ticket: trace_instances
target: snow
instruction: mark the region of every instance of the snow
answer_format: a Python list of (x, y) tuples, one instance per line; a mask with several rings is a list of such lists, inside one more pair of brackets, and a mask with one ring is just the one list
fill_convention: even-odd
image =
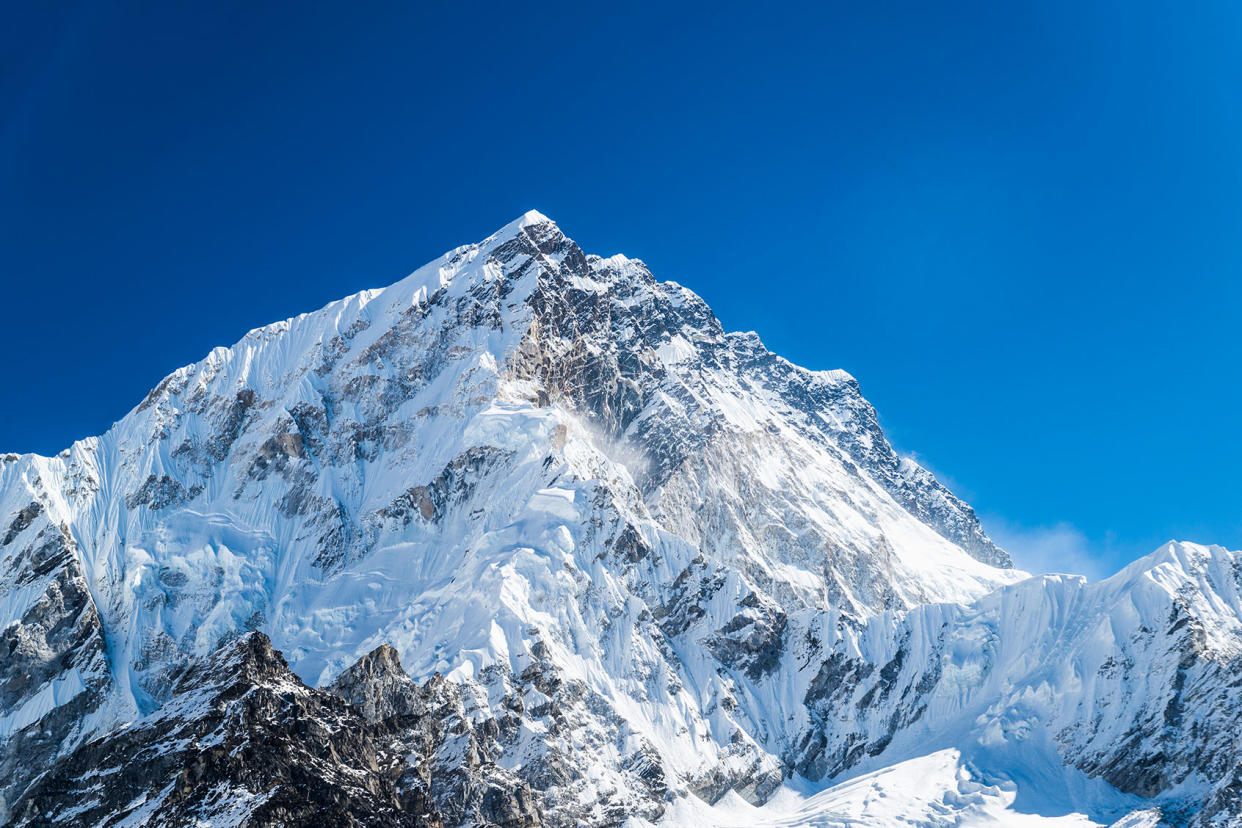
[(16, 732), (40, 720), (43, 716), (57, 707), (70, 702), (87, 688), (78, 670), (71, 670), (66, 674), (44, 684), (32, 695), (28, 696), (15, 708), (0, 715), (0, 734), (8, 734)]
[[(552, 242), (509, 261), (497, 254), (526, 233), (555, 243), (559, 230), (533, 210), (479, 244), (457, 248), (399, 281), (264, 328), (174, 373), (113, 428), (53, 459), (26, 455), (0, 463), (0, 521), (35, 500), (48, 505), (43, 520), (71, 527), (74, 552), (101, 620), (116, 699), (85, 728), (105, 730), (165, 702), (166, 678), (240, 631), (262, 628), (301, 678), (320, 687), (370, 649), (389, 642), (416, 680), (440, 673), (491, 703), (497, 670), (513, 683), (530, 667), (547, 666), (589, 700), (562, 738), (589, 771), (589, 789), (633, 789), (625, 764), (640, 747), (658, 756), (675, 796), (665, 822), (680, 825), (1094, 825), (1148, 807), (1064, 763), (1082, 756), (1106, 758), (1177, 670), (1149, 631), (1164, 628), (1175, 607), (1193, 617), (1204, 648), (1222, 661), (1242, 653), (1237, 553), (1174, 542), (1099, 584), (1068, 576), (1036, 576), (981, 561), (915, 506), (968, 530), (972, 515), (915, 462), (893, 455), (851, 377), (843, 371), (807, 372), (767, 353), (755, 335), (724, 334), (697, 296), (673, 283), (656, 283), (638, 259), (591, 257), (589, 272), (560, 272), (569, 256)], [(778, 768), (815, 733), (837, 746), (878, 746), (836, 778), (789, 781), (761, 807), (732, 792), (711, 806), (690, 793), (712, 771), (739, 781)], [(609, 421), (530, 366), (602, 365), (628, 347), (647, 385), (627, 399), (629, 377), (571, 377), (603, 397)], [(0, 714), (0, 739), (32, 723), (85, 687), (75, 673), (49, 681)], [(808, 709), (818, 671), (834, 656), (874, 668), (826, 712)], [(568, 294), (604, 309), (560, 330), (533, 310), (536, 292), (549, 303)], [(18, 623), (49, 586), (0, 582), (0, 626)], [(1141, 665), (1124, 684), (1109, 671), (1109, 658)], [(546, 738), (547, 723), (530, 717), (524, 731)], [(525, 685), (527, 706), (543, 706), (546, 695)], [(771, 665), (754, 655), (776, 648)], [(663, 313), (676, 329), (650, 323)]]
[(657, 356), (665, 363), (670, 366), (675, 365), (688, 359), (694, 355), (695, 351), (692, 344), (680, 334), (676, 334), (667, 341), (661, 344), (657, 350)]
[[(675, 802), (661, 824), (686, 828), (856, 828), (901, 825), (934, 828), (941, 826), (1010, 826), (1017, 828), (1075, 828), (1102, 825), (1083, 814), (1072, 813), (1050, 816), (1025, 812), (1016, 807), (1017, 789), (1011, 782), (988, 782), (962, 760), (959, 750), (946, 749), (891, 765), (815, 792), (786, 786), (762, 806), (754, 806), (732, 792), (711, 807), (693, 796)], [(635, 819), (628, 824), (634, 828), (651, 824)]]

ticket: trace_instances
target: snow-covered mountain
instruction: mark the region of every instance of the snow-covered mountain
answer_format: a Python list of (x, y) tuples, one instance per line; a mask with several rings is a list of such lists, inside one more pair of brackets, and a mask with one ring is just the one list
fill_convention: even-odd
[(587, 256), (547, 218), (532, 211), (480, 243), (456, 249), (397, 283), (264, 328), (169, 376), (109, 432), (53, 457), (6, 455), (0, 466), (0, 813), (16, 824), (315, 824), (315, 811), (343, 824), (879, 824), (1049, 820), (1070, 824), (1238, 821), (1242, 776), (1233, 720), (1242, 708), (1242, 554), (1173, 543), (1098, 585), (1070, 576), (1027, 577), (986, 536), (972, 511), (914, 462), (896, 455), (848, 373), (806, 371), (768, 352), (754, 334), (727, 333), (697, 295), (654, 278), (639, 260)]

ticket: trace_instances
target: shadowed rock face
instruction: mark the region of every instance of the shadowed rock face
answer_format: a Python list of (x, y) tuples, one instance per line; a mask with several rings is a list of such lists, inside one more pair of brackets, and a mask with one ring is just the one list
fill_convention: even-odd
[(113, 681), (107, 665), (106, 644), (98, 614), (75, 551), (76, 543), (64, 527), (52, 524), (42, 503), (37, 501), (24, 508), (10, 524), (0, 548), (0, 583), (5, 583), (0, 599), (13, 607), (14, 620), (0, 631), (0, 711), (13, 722), (8, 740), (0, 740), (0, 821), (4, 820), (8, 808), (35, 776), (50, 765), (60, 753), (85, 737), (83, 724), (90, 716), (106, 716)]
[(365, 656), (322, 692), (305, 687), (262, 633), (252, 633), (222, 647), (208, 660), (185, 671), (164, 707), (119, 733), (83, 744), (39, 776), (11, 811), (13, 825), (111, 824), (130, 819), (153, 825), (185, 825), (211, 821), (249, 826), (429, 826), (472, 824), (514, 828), (543, 826), (537, 797), (525, 783), (488, 759), (499, 731), (496, 722), (468, 720), (459, 688), (437, 677), (420, 687), (403, 670), (395, 651), (386, 644)]
[(416, 791), (429, 796), (449, 824), (478, 824), (525, 828), (544, 825), (539, 797), (523, 779), (495, 763), (502, 751), (498, 741), (512, 735), (517, 721), (475, 720), (467, 714), (461, 688), (436, 676), (420, 686), (412, 680), (402, 667), (396, 650), (383, 644), (345, 671), (326, 689), (352, 703), (368, 721), (381, 723), (397, 732), (408, 762), (397, 784), (399, 792)]
[(252, 633), (220, 649), (211, 659), (188, 670), (174, 688), (172, 699), (160, 710), (119, 733), (83, 744), (41, 776), (13, 808), (14, 825), (105, 825), (128, 819), (151, 825), (186, 825), (216, 822), (252, 826), (440, 826), (440, 817), (418, 789), (400, 791), (397, 784), (404, 762), (395, 730), (384, 722), (368, 722), (357, 709), (332, 694), (309, 689), (299, 681), (262, 633)]
[[(972, 556), (998, 567), (1013, 567), (1009, 556), (987, 537), (973, 511), (913, 461), (901, 459), (885, 438), (873, 408), (860, 394), (857, 382), (842, 373), (827, 382), (768, 351), (754, 334), (728, 334), (702, 299), (672, 283), (658, 283), (642, 262), (587, 256), (551, 222), (535, 225), (496, 250), (497, 259), (535, 260), (539, 256), (556, 256), (560, 266), (545, 273), (527, 300), (534, 321), (512, 370), (517, 376), (537, 379), (541, 404), (560, 402), (586, 414), (612, 439), (641, 445), (646, 464), (639, 472), (639, 483), (650, 500), (659, 501), (664, 490), (688, 470), (704, 470), (718, 442), (736, 447), (736, 427), (708, 402), (713, 399), (712, 374), (719, 372), (736, 381), (738, 392), (763, 397), (802, 427), (802, 435), (819, 448), (825, 448), (877, 483), (906, 510)], [(686, 343), (672, 359), (659, 356), (672, 342)], [(737, 469), (739, 482), (749, 470)]]

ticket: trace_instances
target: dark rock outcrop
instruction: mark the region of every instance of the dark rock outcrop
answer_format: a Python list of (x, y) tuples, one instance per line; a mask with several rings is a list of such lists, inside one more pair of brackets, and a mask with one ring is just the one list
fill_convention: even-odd
[(495, 743), (500, 728), (494, 720), (476, 722), (466, 717), (461, 688), (436, 675), (421, 687), (406, 674), (393, 647), (383, 644), (348, 668), (326, 689), (352, 703), (366, 719), (396, 733), (409, 762), (396, 784), (403, 797), (426, 796), (435, 803), (449, 825), (475, 824), (514, 828), (534, 828), (543, 824), (536, 793), (521, 778), (494, 763), (499, 750)]
[(218, 822), (250, 826), (439, 826), (441, 822), (432, 804), (414, 795), (401, 795), (397, 784), (405, 761), (395, 731), (385, 723), (368, 721), (358, 709), (334, 695), (305, 687), (262, 633), (251, 633), (218, 650), (211, 658), (185, 672), (166, 706), (124, 730), (82, 745), (43, 774), (11, 809), (15, 826), (71, 825), (108, 825), (127, 819), (149, 825), (188, 825)]

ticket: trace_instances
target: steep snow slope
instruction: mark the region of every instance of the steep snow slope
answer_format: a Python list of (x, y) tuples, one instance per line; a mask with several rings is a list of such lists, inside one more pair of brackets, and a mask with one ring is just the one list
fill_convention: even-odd
[(890, 618), (876, 617), (837, 639), (805, 700), (819, 726), (798, 763), (812, 777), (864, 770), (956, 747), (985, 784), (1017, 784), (1017, 806), (1043, 813), (1065, 808), (1110, 821), (1137, 804), (1117, 792), (1161, 799), (1171, 815), (1188, 809), (1204, 818), (1221, 810), (1238, 819), (1239, 765), (1235, 720), (1242, 707), (1242, 683), (1238, 682), (1242, 644), (1242, 555), (1221, 548), (1172, 543), (1101, 583), (1089, 584), (1077, 576), (1043, 576), (1005, 587), (967, 606), (929, 605)]
[[(1038, 732), (1038, 757), (1148, 797), (1192, 784), (1227, 792), (1233, 751), (1190, 715), (1160, 713), (1191, 692), (1223, 692), (1235, 640), (1236, 592), (1217, 577), (1208, 603), (1189, 602), (1173, 636), (1162, 585), (1198, 583), (1190, 573), (1227, 567), (1225, 550), (1207, 550), (1203, 566), (1170, 571), (1155, 560), (1100, 586), (1060, 578), (1026, 580), (984, 534), (972, 512), (914, 462), (897, 457), (847, 373), (805, 371), (768, 352), (753, 334), (726, 334), (698, 296), (672, 283), (657, 283), (639, 260), (587, 256), (547, 218), (531, 212), (479, 244), (456, 249), (395, 284), (259, 330), (170, 376), (106, 435), (77, 443), (57, 458), (7, 455), (0, 464), (0, 623), (8, 656), (0, 670), (0, 761), (10, 781), (0, 794), (13, 803), (39, 766), (158, 708), (219, 645), (248, 630), (263, 630), (304, 682), (322, 688), (362, 656), (387, 643), (417, 681), (443, 673), (462, 698), (462, 725), (499, 770), (487, 784), (536, 790), (541, 821), (566, 824), (659, 818), (685, 794), (763, 802), (793, 774), (820, 781), (955, 747), (986, 770), (1018, 732)], [(1103, 782), (1063, 788), (1059, 775), (1030, 785), (1088, 814), (1129, 806)], [(1208, 765), (1169, 745), (1186, 736), (1207, 753)], [(1137, 681), (1143, 688), (1119, 706), (1110, 694)], [(466, 758), (448, 750), (431, 764), (444, 771)], [(1124, 766), (1133, 749), (1150, 759), (1141, 771)]]
[[(1050, 808), (1047, 814), (1017, 810), (1018, 787), (1010, 781), (980, 782), (977, 771), (954, 749), (946, 749), (903, 761), (811, 793), (784, 789), (763, 806), (756, 806), (731, 794), (712, 807), (694, 797), (680, 800), (669, 809), (668, 822), (689, 828), (862, 828), (903, 825), (924, 826), (998, 825), (1013, 828), (1085, 828), (1099, 824), (1082, 814)], [(1136, 810), (1125, 828), (1153, 828), (1158, 822), (1158, 816)]]
[(728, 797), (711, 807), (691, 799), (678, 803), (669, 815), (677, 824), (794, 826), (1021, 824), (1242, 825), (1242, 772), (1236, 735), (1242, 700), (1242, 554), (1188, 543), (1171, 543), (1101, 583), (1090, 584), (1080, 577), (1044, 576), (1006, 587), (967, 605), (930, 605), (874, 618), (824, 635), (834, 642), (810, 660), (819, 669), (804, 700), (817, 723), (796, 766), (812, 779), (838, 777), (825, 791), (790, 782), (762, 808)]

